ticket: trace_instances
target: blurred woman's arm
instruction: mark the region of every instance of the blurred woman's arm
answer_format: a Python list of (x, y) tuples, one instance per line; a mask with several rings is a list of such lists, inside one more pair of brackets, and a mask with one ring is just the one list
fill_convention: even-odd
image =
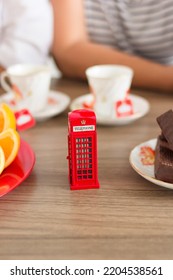
[(125, 53), (113, 48), (93, 43), (89, 40), (85, 24), (83, 1), (81, 0), (51, 0), (52, 2), (54, 13), (54, 42), (52, 51), (59, 68), (66, 76), (73, 77), (85, 78), (85, 71), (88, 66), (99, 64), (120, 64), (132, 67), (135, 73), (133, 81), (134, 86), (160, 90), (173, 91), (173, 68), (171, 67), (161, 65), (148, 60), (143, 59), (139, 57)]

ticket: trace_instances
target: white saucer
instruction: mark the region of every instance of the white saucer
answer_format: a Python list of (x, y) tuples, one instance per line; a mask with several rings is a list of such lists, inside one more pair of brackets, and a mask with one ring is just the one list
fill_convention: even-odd
[[(133, 103), (134, 107), (134, 114), (129, 116), (118, 118), (106, 119), (102, 117), (98, 116), (97, 117), (97, 123), (103, 125), (125, 125), (130, 123), (142, 117), (148, 113), (150, 106), (147, 100), (141, 97), (133, 95), (134, 94), (129, 94), (129, 96)], [(93, 98), (93, 95), (91, 94), (87, 94), (77, 98), (71, 103), (70, 108), (72, 110), (80, 109), (84, 109), (83, 103), (86, 102), (92, 102)]]
[[(70, 102), (70, 97), (65, 94), (61, 92), (52, 90), (50, 90), (48, 97), (46, 108), (36, 113), (33, 113), (33, 117), (34, 117), (36, 121), (45, 121), (45, 120), (57, 115), (64, 111), (68, 106)], [(14, 98), (14, 96), (12, 92), (11, 92), (3, 94), (0, 98), (0, 102), (4, 102), (8, 104), (13, 110), (14, 108), (13, 104), (12, 106), (12, 101)]]
[(159, 180), (156, 179), (154, 175), (154, 155), (153, 156), (153, 160), (152, 157), (152, 152), (151, 155), (151, 159), (153, 162), (151, 161), (151, 165), (146, 165), (142, 163), (142, 159), (148, 159), (148, 154), (145, 155), (145, 153), (141, 154), (141, 148), (148, 147), (155, 151), (155, 150), (157, 139), (152, 139), (137, 146), (131, 151), (129, 159), (130, 163), (132, 167), (136, 172), (147, 180), (155, 184), (166, 188), (173, 189), (173, 184), (169, 183)]

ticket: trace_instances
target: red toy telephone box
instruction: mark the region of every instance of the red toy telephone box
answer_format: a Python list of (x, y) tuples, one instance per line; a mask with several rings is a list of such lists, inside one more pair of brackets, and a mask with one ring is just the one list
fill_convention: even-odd
[(75, 110), (69, 113), (68, 118), (68, 150), (69, 170), (69, 178), (70, 186), (71, 190), (87, 189), (94, 188), (99, 188), (98, 176), (97, 163), (97, 145), (96, 122), (96, 117), (94, 112), (90, 110), (80, 109), (82, 110)]

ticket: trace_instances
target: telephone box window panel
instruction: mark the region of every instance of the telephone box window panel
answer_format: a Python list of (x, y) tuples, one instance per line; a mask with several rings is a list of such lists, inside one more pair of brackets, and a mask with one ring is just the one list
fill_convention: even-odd
[(92, 137), (88, 137), (82, 138), (77, 137), (76, 140), (76, 156), (77, 174), (78, 174), (77, 178), (78, 180), (87, 179), (93, 179), (92, 164), (92, 145), (93, 141)]
[(82, 110), (75, 110), (69, 113), (68, 118), (68, 150), (69, 170), (69, 178), (70, 188), (73, 190), (86, 189), (95, 188), (99, 188), (98, 176), (97, 157), (97, 145), (96, 122), (96, 117), (93, 111), (81, 109)]

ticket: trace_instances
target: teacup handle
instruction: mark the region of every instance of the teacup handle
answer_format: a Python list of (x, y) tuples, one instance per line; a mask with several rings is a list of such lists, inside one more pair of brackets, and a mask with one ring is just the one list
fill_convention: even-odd
[(9, 79), (9, 76), (7, 72), (5, 71), (3, 71), (0, 75), (0, 79), (2, 88), (7, 92), (11, 91), (11, 89), (9, 85), (7, 84), (6, 80), (7, 76)]

